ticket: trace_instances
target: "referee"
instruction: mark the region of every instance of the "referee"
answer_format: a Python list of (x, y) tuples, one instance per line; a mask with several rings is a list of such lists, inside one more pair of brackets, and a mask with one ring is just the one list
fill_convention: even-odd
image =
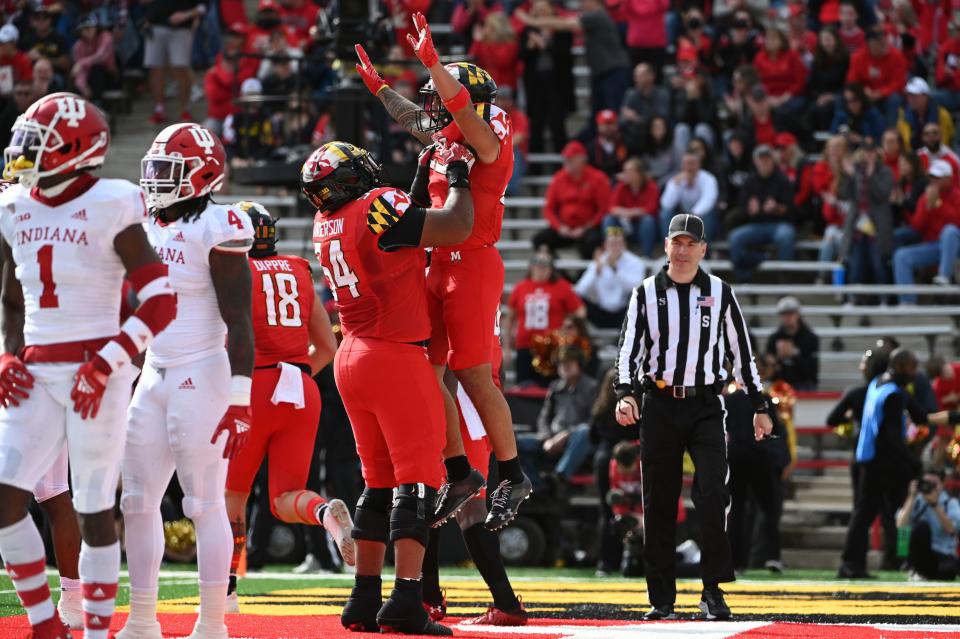
[(644, 504), (644, 556), (648, 594), (652, 609), (643, 616), (645, 620), (673, 619), (676, 594), (675, 524), (682, 483), (683, 452), (688, 450), (696, 468), (692, 496), (701, 527), (701, 574), (704, 587), (699, 607), (706, 619), (729, 619), (732, 615), (717, 584), (735, 580), (726, 528), (728, 503), (724, 402), (720, 392), (726, 377), (725, 358), (732, 358), (734, 377), (744, 386), (755, 409), (754, 434), (759, 441), (772, 430), (742, 313), (730, 285), (698, 268), (706, 252), (703, 221), (693, 214), (681, 214), (672, 218), (665, 243), (667, 267), (645, 280), (632, 292), (619, 343), (616, 417), (623, 427), (640, 421), (642, 487)]

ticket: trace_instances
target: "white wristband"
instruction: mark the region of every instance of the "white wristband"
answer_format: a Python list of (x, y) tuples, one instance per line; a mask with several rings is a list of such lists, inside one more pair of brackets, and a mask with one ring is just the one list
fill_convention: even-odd
[(232, 406), (250, 406), (252, 379), (246, 376), (236, 375), (231, 377), (230, 392), (230, 400), (229, 404)]

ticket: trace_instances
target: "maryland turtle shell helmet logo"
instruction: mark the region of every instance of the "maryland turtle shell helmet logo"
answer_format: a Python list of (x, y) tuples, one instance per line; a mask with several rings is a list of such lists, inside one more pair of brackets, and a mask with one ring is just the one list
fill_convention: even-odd
[[(497, 92), (497, 86), (491, 75), (484, 69), (471, 63), (463, 62), (458, 62), (445, 65), (445, 69), (463, 85), (467, 88), (471, 100), (474, 105), (481, 103), (494, 103)], [(418, 121), (418, 128), (423, 132), (433, 132), (441, 130), (452, 122), (452, 116), (445, 107), (431, 79), (419, 92), (423, 100), (423, 116)]]
[(325, 144), (314, 151), (301, 168), (300, 184), (301, 190), (308, 201), (323, 213), (332, 213), (345, 204), (358, 198), (379, 184), (380, 168), (368, 151), (346, 142), (334, 141)]

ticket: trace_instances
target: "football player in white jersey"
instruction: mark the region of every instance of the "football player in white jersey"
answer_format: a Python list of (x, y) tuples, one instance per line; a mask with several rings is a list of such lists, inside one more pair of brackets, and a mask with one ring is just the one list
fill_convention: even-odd
[[(33, 638), (69, 637), (51, 601), (44, 570), (44, 543), (26, 510), (33, 489), (60, 456), (65, 441), (69, 452), (74, 507), (78, 514), (82, 540), (79, 563), (86, 638), (106, 639), (113, 611), (120, 560), (113, 510), (125, 436), (125, 416), (135, 369), (131, 362), (176, 315), (176, 303), (165, 268), (148, 242), (142, 225), (147, 213), (142, 191), (128, 181), (94, 178), (89, 171), (102, 165), (109, 143), (109, 128), (100, 109), (76, 95), (58, 92), (35, 101), (15, 123), (11, 144), (5, 151), (5, 177), (20, 182), (0, 193), (0, 251), (3, 257), (2, 298), (2, 353), (0, 357), (0, 552), (33, 628)], [(135, 314), (120, 325), (121, 290), (125, 272), (143, 302)]]
[(247, 256), (255, 234), (248, 215), (239, 208), (212, 203), (210, 197), (224, 182), (225, 151), (220, 139), (198, 124), (184, 123), (168, 126), (157, 137), (142, 162), (141, 181), (152, 216), (148, 228), (149, 241), (170, 269), (170, 279), (178, 298), (178, 316), (165, 332), (151, 344), (130, 408), (121, 505), (125, 521), (127, 558), (130, 578), (130, 617), (117, 639), (162, 638), (156, 612), (158, 577), (164, 546), (160, 502), (175, 469), (184, 494), (183, 511), (194, 522), (197, 538), (200, 599), (200, 614), (191, 637), (207, 639), (226, 639), (224, 615), (233, 540), (224, 500), (227, 460), (246, 441), (251, 421), (250, 396), (254, 357), (254, 344), (251, 315), (251, 277)]

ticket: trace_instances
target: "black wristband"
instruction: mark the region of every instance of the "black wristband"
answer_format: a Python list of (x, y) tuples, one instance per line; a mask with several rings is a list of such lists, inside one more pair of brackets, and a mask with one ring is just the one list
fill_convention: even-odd
[(470, 188), (469, 175), (469, 168), (466, 162), (460, 161), (456, 161), (446, 165), (446, 172), (448, 183), (451, 188)]
[(627, 397), (634, 397), (633, 389), (631, 385), (623, 384), (618, 384), (615, 388), (615, 396), (618, 401)]

